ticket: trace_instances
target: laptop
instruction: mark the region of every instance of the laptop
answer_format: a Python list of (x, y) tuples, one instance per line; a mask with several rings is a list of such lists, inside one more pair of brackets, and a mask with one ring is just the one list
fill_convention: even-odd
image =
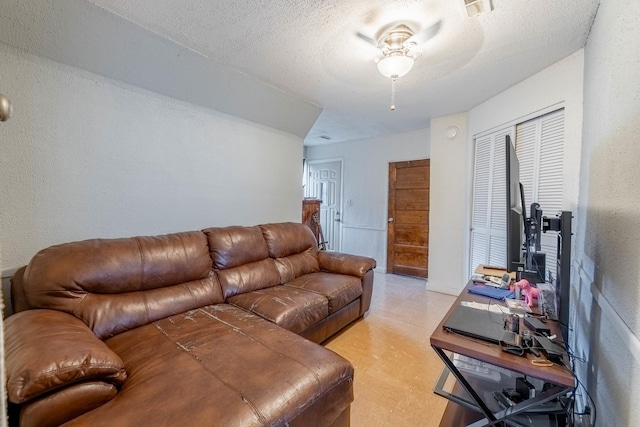
[(515, 333), (504, 330), (504, 318), (502, 314), (486, 310), (459, 305), (454, 310), (443, 325), (444, 329), (450, 332), (462, 335), (496, 344), (509, 344), (512, 340), (515, 344)]

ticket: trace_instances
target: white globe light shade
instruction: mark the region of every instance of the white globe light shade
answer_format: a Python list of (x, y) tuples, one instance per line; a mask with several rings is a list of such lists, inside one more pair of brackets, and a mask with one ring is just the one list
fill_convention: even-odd
[(413, 58), (407, 56), (401, 55), (394, 55), (388, 56), (382, 58), (377, 64), (378, 69), (381, 74), (387, 77), (400, 77), (406, 74), (410, 71), (414, 64)]

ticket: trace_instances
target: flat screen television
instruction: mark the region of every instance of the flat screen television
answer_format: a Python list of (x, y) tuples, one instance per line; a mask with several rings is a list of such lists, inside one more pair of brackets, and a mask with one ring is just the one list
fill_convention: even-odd
[(523, 236), (525, 228), (524, 214), (524, 206), (521, 206), (522, 194), (519, 179), (519, 162), (513, 145), (508, 134), (505, 138), (506, 182), (506, 241), (507, 245), (506, 256), (506, 268), (508, 272), (515, 272), (522, 266)]

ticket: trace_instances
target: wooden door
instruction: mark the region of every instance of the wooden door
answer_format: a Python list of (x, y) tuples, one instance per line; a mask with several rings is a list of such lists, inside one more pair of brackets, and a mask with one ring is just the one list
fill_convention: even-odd
[(428, 278), (429, 211), (430, 159), (392, 163), (389, 164), (389, 188), (387, 242), (387, 272)]

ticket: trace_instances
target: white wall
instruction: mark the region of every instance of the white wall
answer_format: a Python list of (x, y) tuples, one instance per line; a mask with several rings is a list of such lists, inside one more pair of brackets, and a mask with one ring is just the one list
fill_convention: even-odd
[(387, 216), (389, 163), (394, 162), (430, 158), (429, 129), (423, 129), (384, 137), (359, 140), (345, 143), (306, 147), (306, 160), (317, 160), (343, 158), (343, 166), (342, 251), (347, 253), (368, 256), (376, 259), (378, 271), (386, 271)]
[[(467, 264), (466, 259), (468, 255), (467, 245), (469, 224), (469, 209), (465, 207), (470, 197), (470, 185), (472, 173), (471, 162), (472, 151), (466, 139), (467, 129), (467, 113), (431, 119), (431, 166), (430, 199), (429, 274), (428, 289), (449, 294), (457, 294), (468, 279), (466, 271), (459, 267)], [(447, 132), (457, 130), (455, 136)]]
[(0, 90), (14, 102), (14, 117), (0, 126), (0, 241), (4, 276), (25, 263), (40, 249), (57, 243), (96, 237), (120, 237), (158, 234), (234, 224), (249, 225), (273, 221), (301, 221), (302, 141), (299, 137), (119, 83), (97, 75), (20, 52), (0, 43)]
[(638, 165), (640, 153), (640, 3), (621, 0), (602, 1), (585, 49), (583, 145), (580, 180), (580, 194), (577, 221), (575, 257), (578, 273), (573, 279), (572, 302), (575, 337), (574, 350), (588, 362), (576, 364), (581, 378), (596, 401), (599, 425), (624, 426), (637, 425), (640, 418), (640, 408), (637, 403), (640, 399), (640, 293), (640, 172)]

